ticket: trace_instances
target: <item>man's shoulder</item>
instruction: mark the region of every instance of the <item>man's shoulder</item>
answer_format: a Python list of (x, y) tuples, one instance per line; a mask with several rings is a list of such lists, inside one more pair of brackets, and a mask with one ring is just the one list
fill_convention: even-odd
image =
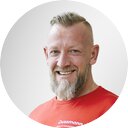
[(54, 101), (54, 98), (52, 98), (52, 99), (47, 101), (44, 103), (39, 105), (31, 112), (29, 116), (31, 118), (35, 118), (33, 116), (37, 115), (41, 115), (40, 114), (45, 112), (49, 110), (51, 106)]
[(113, 97), (118, 98), (118, 96), (114, 93), (113, 92), (108, 90), (105, 88), (101, 87), (101, 89), (102, 93), (108, 97), (111, 97), (109, 98)]
[(55, 98), (53, 98), (41, 104), (37, 107), (37, 109), (46, 108), (49, 106), (51, 106), (51, 104), (53, 104)]
[(118, 95), (117, 95), (114, 93), (102, 87), (101, 88), (101, 97), (103, 98), (104, 102), (106, 102), (112, 104), (118, 99)]
[(105, 112), (115, 103), (118, 98), (118, 96), (114, 93), (105, 88), (100, 86), (96, 94), (95, 99), (95, 103), (98, 105), (93, 105), (97, 108), (98, 108), (99, 111), (101, 115)]

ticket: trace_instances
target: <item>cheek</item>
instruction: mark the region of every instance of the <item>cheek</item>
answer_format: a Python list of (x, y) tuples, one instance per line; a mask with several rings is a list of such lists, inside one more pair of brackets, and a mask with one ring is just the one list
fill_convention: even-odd
[(76, 58), (72, 59), (72, 63), (78, 67), (83, 67), (83, 65), (86, 65), (87, 61), (84, 57), (74, 57)]
[(48, 58), (47, 61), (48, 67), (49, 65), (50, 70), (54, 70), (54, 69), (56, 65), (56, 60), (52, 58)]
[(84, 58), (78, 59), (77, 57), (76, 60), (75, 58), (73, 63), (78, 69), (79, 74), (80, 73), (84, 71), (86, 67), (87, 64), (88, 66), (89, 62), (90, 61), (88, 61)]

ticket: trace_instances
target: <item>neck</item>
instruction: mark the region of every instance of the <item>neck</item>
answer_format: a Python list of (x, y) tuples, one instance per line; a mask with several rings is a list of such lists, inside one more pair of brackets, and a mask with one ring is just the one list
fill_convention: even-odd
[(98, 86), (94, 81), (92, 77), (92, 73), (90, 71), (89, 76), (85, 84), (84, 85), (83, 89), (78, 96), (79, 97), (87, 94), (95, 90)]

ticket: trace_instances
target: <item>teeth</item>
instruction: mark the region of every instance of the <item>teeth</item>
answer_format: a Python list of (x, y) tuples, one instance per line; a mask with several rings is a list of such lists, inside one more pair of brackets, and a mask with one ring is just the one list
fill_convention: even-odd
[(59, 72), (59, 74), (63, 75), (67, 75), (71, 73), (71, 71), (69, 72)]

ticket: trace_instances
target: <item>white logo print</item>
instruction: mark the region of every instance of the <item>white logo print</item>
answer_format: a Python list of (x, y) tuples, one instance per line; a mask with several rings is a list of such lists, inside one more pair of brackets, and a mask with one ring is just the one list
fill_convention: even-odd
[(69, 128), (77, 126), (79, 126), (83, 125), (83, 123), (75, 121), (64, 120), (60, 120), (58, 123), (57, 127), (60, 128)]

